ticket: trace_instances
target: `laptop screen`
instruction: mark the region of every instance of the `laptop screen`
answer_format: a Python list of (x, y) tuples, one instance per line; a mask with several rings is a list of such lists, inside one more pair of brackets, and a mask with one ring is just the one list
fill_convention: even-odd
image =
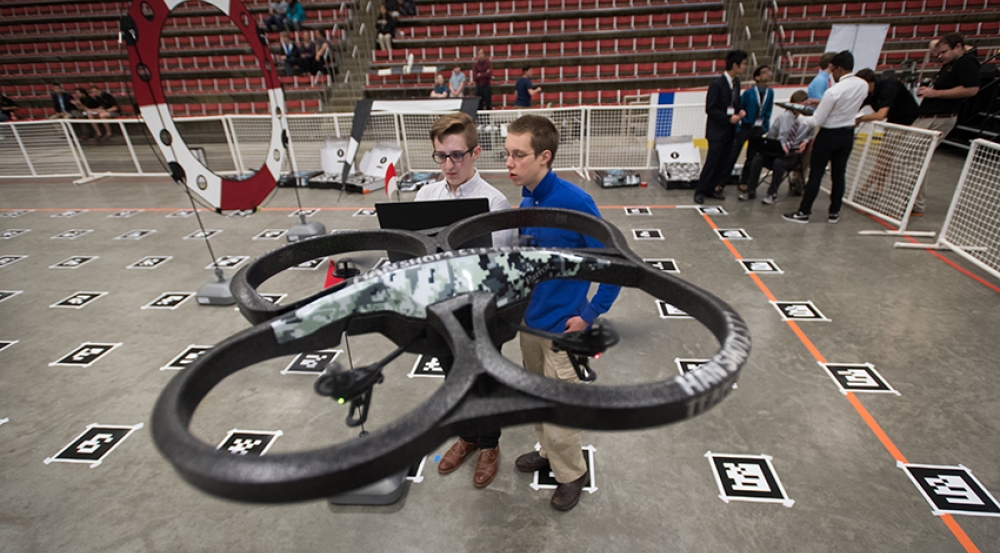
[[(381, 228), (415, 231), (429, 231), (429, 235), (434, 236), (441, 229), (462, 219), (489, 211), (489, 200), (485, 198), (460, 199), (411, 202), (388, 202), (375, 204), (376, 213)], [(462, 245), (462, 247), (492, 247), (492, 238), (489, 233)], [(391, 251), (388, 254), (390, 261), (394, 262), (413, 257), (403, 253)]]

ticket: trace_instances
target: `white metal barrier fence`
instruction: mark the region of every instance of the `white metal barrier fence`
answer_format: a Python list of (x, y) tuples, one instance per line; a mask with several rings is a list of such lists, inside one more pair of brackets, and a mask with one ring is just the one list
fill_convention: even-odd
[(971, 145), (963, 171), (957, 185), (946, 219), (935, 244), (895, 243), (896, 248), (948, 249), (955, 252), (1000, 279), (1000, 145), (977, 138)]
[(880, 122), (864, 124), (857, 134), (851, 156), (848, 163), (845, 203), (864, 212), (871, 214), (897, 226), (897, 230), (861, 231), (861, 234), (879, 234), (933, 236), (934, 232), (910, 231), (906, 229), (914, 202), (925, 177), (934, 152), (942, 138), (940, 132)]
[[(483, 172), (505, 172), (502, 154), (506, 125), (527, 112), (550, 117), (560, 132), (560, 144), (553, 166), (554, 170), (585, 172), (592, 169), (655, 169), (653, 144), (658, 125), (674, 136), (689, 135), (698, 138), (704, 135), (705, 110), (702, 104), (653, 106), (648, 105), (493, 111), (479, 112), (480, 142), (484, 152), (476, 166)], [(0, 178), (50, 177), (161, 176), (169, 175), (142, 120), (121, 118), (96, 122), (74, 119), (0, 124)], [(269, 116), (231, 115), (176, 118), (177, 127), (191, 149), (200, 149), (209, 169), (220, 174), (247, 174), (261, 167), (271, 137)], [(431, 157), (430, 128), (440, 113), (372, 113), (359, 148), (364, 152), (378, 142), (402, 146), (401, 170), (430, 171), (439, 169)], [(288, 116), (289, 136), (289, 161), (284, 170), (320, 170), (325, 138), (350, 136), (354, 114), (309, 114)], [(101, 141), (89, 139), (94, 126), (106, 123), (112, 126), (114, 137)]]

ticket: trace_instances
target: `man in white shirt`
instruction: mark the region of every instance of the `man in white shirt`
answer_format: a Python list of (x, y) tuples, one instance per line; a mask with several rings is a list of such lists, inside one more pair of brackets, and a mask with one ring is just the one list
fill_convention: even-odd
[(827, 163), (831, 164), (832, 191), (828, 220), (829, 224), (838, 222), (843, 195), (845, 191), (846, 170), (854, 141), (855, 119), (868, 94), (868, 81), (852, 74), (854, 62), (852, 53), (846, 50), (837, 54), (829, 64), (836, 84), (826, 91), (813, 116), (799, 118), (797, 123), (820, 129), (814, 142), (810, 165), (811, 169), (803, 198), (798, 211), (782, 215), (785, 220), (798, 223), (808, 223), (813, 204), (818, 194)]
[[(439, 165), (446, 179), (422, 187), (416, 197), (417, 201), (486, 197), (490, 204), (490, 211), (510, 209), (510, 203), (506, 196), (482, 179), (475, 167), (475, 162), (481, 154), (481, 148), (478, 143), (478, 131), (470, 116), (460, 111), (441, 116), (431, 127), (430, 135), (434, 148), (432, 157)], [(466, 457), (478, 449), (480, 452), (473, 478), (473, 485), (478, 488), (484, 488), (492, 482), (498, 471), (500, 427), (474, 435), (462, 435), (440, 460), (438, 467), (440, 474), (448, 474), (458, 469)], [(515, 246), (517, 229), (511, 229), (492, 233), (494, 247)], [(450, 369), (451, 358), (438, 360)]]
[[(439, 165), (445, 179), (426, 185), (419, 190), (415, 199), (421, 201), (468, 198), (488, 198), (491, 211), (510, 209), (511, 205), (506, 196), (483, 179), (475, 166), (475, 162), (482, 153), (478, 141), (478, 131), (472, 119), (466, 113), (456, 112), (440, 117), (432, 126), (430, 134), (434, 149), (432, 157)], [(516, 245), (517, 235), (516, 229), (493, 232), (493, 247), (504, 247)]]

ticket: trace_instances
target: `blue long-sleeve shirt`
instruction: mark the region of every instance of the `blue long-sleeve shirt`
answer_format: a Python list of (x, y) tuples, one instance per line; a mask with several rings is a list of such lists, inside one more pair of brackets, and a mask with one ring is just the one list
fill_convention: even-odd
[(829, 87), (832, 80), (831, 74), (821, 70), (811, 82), (807, 89), (808, 98), (817, 100), (821, 99)]
[[(591, 325), (599, 315), (608, 311), (619, 293), (620, 287), (602, 283), (591, 301), (587, 297), (591, 282), (578, 280), (555, 279), (540, 283), (535, 289), (525, 315), (525, 321), (528, 327), (555, 333), (564, 333), (566, 320), (574, 316), (579, 316)], [(600, 217), (599, 212), (592, 198), (580, 188), (556, 176), (554, 172), (550, 171), (532, 191), (523, 187), (521, 208), (540, 207), (572, 209)], [(594, 238), (577, 232), (555, 228), (531, 227), (520, 229), (521, 236), (531, 236), (530, 245), (541, 247), (576, 248), (600, 248), (604, 245)]]
[(763, 94), (764, 96), (763, 107), (761, 105), (761, 89), (757, 86), (753, 86), (744, 91), (741, 97), (741, 107), (747, 113), (741, 121), (741, 126), (748, 126), (753, 127), (757, 119), (761, 119), (763, 123), (762, 128), (762, 132), (768, 132), (772, 115), (774, 98), (774, 91), (770, 88), (764, 89)]

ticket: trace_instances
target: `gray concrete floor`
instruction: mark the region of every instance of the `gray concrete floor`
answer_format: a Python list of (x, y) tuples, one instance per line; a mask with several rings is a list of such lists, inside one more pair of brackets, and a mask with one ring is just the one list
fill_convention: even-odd
[[(0, 254), (29, 256), (0, 270), (0, 289), (23, 291), (0, 304), (0, 340), (18, 340), (0, 358), (0, 473), (0, 551), (483, 551), (809, 551), (948, 552), (966, 549), (922, 496), (878, 437), (719, 239), (691, 204), (691, 192), (646, 188), (602, 190), (586, 182), (606, 218), (623, 229), (659, 228), (667, 240), (632, 243), (642, 257), (675, 257), (682, 277), (724, 298), (749, 322), (755, 349), (734, 393), (718, 407), (688, 422), (637, 432), (584, 432), (584, 445), (594, 445), (597, 489), (568, 514), (549, 508), (549, 492), (530, 488), (531, 476), (516, 472), (512, 460), (536, 443), (530, 427), (508, 428), (501, 441), (501, 471), (486, 490), (473, 489), (471, 465), (441, 477), (434, 461), (451, 443), (428, 454), (422, 482), (410, 484), (401, 502), (389, 507), (332, 507), (324, 502), (264, 506), (229, 502), (206, 494), (183, 482), (154, 448), (148, 426), (152, 405), (174, 372), (158, 370), (190, 344), (214, 344), (248, 326), (233, 308), (199, 306), (192, 300), (171, 311), (140, 309), (165, 291), (194, 291), (211, 277), (203, 243), (181, 239), (198, 228), (194, 219), (165, 218), (173, 210), (190, 207), (183, 192), (165, 179), (105, 179), (78, 187), (63, 180), (0, 180), (0, 210), (34, 209), (21, 217), (0, 219), (0, 229), (28, 229), (32, 232), (0, 242)], [(994, 496), (1000, 495), (1000, 409), (996, 400), (1000, 283), (951, 254), (943, 254), (993, 286), (975, 281), (926, 252), (892, 249), (894, 238), (858, 236), (857, 230), (882, 228), (869, 217), (847, 209), (839, 225), (785, 223), (779, 213), (795, 210), (792, 197), (774, 206), (739, 203), (732, 192), (722, 204), (730, 214), (711, 218), (721, 228), (745, 228), (754, 240), (732, 242), (742, 258), (773, 258), (786, 274), (759, 277), (777, 300), (811, 300), (832, 322), (801, 322), (802, 333), (830, 363), (871, 363), (901, 395), (858, 393), (856, 399), (910, 464), (965, 465)], [(269, 453), (308, 449), (353, 438), (342, 422), (346, 410), (314, 395), (310, 376), (278, 374), (290, 358), (281, 358), (242, 371), (215, 388), (194, 417), (193, 432), (208, 443), (220, 443), (230, 429), (282, 430)], [(626, 290), (609, 314), (624, 339), (596, 364), (601, 384), (650, 382), (674, 375), (674, 357), (708, 357), (716, 347), (711, 335), (694, 320), (660, 320), (651, 297)], [(768, 455), (793, 505), (720, 500), (708, 453)], [(292, 226), (293, 192), (280, 189), (261, 212), (244, 219), (205, 214), (206, 227), (224, 230), (211, 241), (217, 255), (259, 255), (284, 243), (251, 240), (260, 230)], [(406, 378), (415, 356), (406, 355), (392, 364), (375, 396), (369, 428), (375, 428), (414, 408), (440, 385), (440, 379)], [(99, 466), (44, 461), (65, 448), (91, 424), (145, 425), (119, 444)], [(940, 151), (928, 175), (928, 215), (910, 228), (939, 230), (964, 160), (963, 153)], [(352, 217), (353, 212), (383, 198), (304, 189), (303, 204), (324, 209), (315, 217), (329, 228), (375, 228), (376, 219)], [(1000, 518), (956, 516), (957, 526), (980, 551), (1000, 551)], [(302, 297), (321, 287), (325, 266), (315, 271), (293, 271), (266, 282), (262, 290)], [(48, 366), (86, 341), (122, 344), (88, 368)], [(365, 336), (350, 340), (355, 364), (375, 361), (387, 347), (384, 338)], [(109, 292), (80, 310), (48, 307), (79, 290)], [(146, 255), (168, 255), (174, 258), (151, 272), (125, 269)], [(100, 258), (73, 271), (48, 268), (75, 254)], [(158, 231), (138, 242), (113, 240), (132, 228)], [(624, 205), (656, 206), (649, 217), (625, 217)], [(49, 238), (74, 227), (95, 231), (72, 241)], [(519, 193), (503, 175), (488, 176), (516, 202)], [(130, 219), (111, 219), (106, 216), (120, 208), (146, 209)], [(74, 218), (52, 218), (65, 209), (89, 209)], [(827, 197), (821, 194), (815, 212), (825, 214)], [(374, 263), (378, 252), (358, 256), (361, 263)], [(503, 352), (518, 359), (513, 342)]]

